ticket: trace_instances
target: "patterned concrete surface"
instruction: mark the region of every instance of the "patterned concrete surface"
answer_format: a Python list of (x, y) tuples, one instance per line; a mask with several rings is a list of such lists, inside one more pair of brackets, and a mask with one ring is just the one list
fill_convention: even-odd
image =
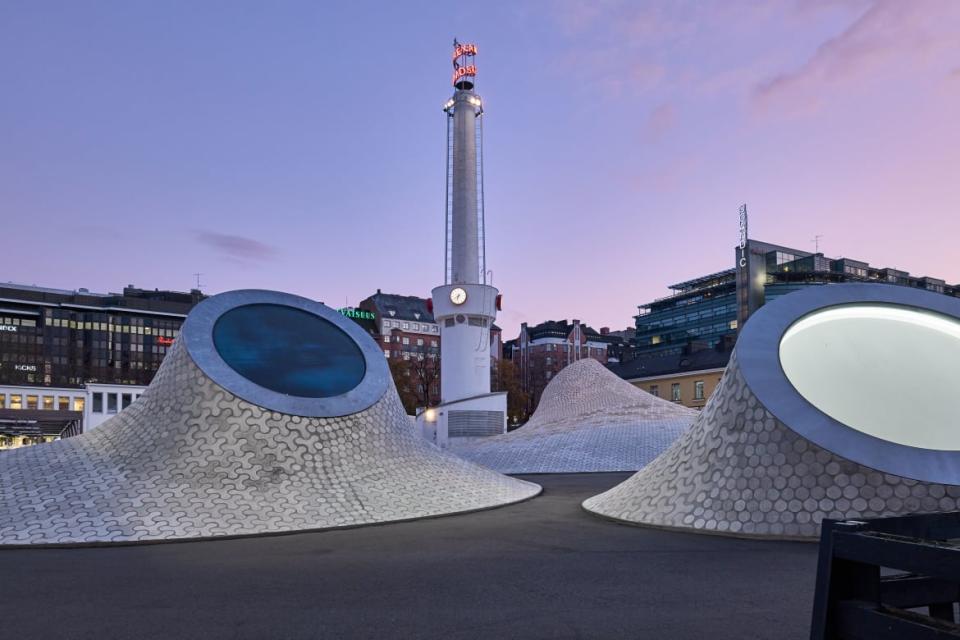
[(633, 471), (640, 469), (669, 447), (692, 422), (698, 412), (654, 396), (626, 382), (591, 358), (568, 365), (546, 387), (537, 410), (526, 425), (505, 435), (483, 438), (456, 438), (450, 440), (450, 449), (466, 459), (505, 473), (543, 473)]
[(392, 385), (381, 399), (364, 412), (338, 418), (305, 418), (275, 413), (242, 400), (213, 382), (195, 365), (179, 339), (167, 355), (151, 386), (132, 406), (97, 429), (77, 438), (5, 452), (0, 458), (0, 545), (148, 541), (259, 534), (355, 525), (449, 514), (504, 505), (537, 495), (541, 487), (470, 464), (423, 441), (412, 428)]
[(960, 486), (925, 483), (873, 470), (838, 456), (803, 438), (775, 418), (758, 400), (744, 381), (735, 352), (717, 389), (692, 427), (662, 456), (623, 483), (582, 503), (585, 509), (603, 516), (639, 524), (745, 536), (808, 538), (818, 536), (822, 519), (865, 518), (960, 509)]

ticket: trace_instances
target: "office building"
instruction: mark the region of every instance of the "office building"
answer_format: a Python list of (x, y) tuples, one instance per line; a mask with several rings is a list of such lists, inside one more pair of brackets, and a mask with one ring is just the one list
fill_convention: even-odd
[(923, 276), (913, 276), (903, 270), (873, 267), (867, 262), (843, 257), (832, 259), (819, 252), (815, 253), (748, 239), (742, 247), (735, 247), (734, 267), (671, 285), (672, 295), (639, 306), (639, 313), (636, 317), (635, 356), (639, 358), (655, 355), (679, 355), (693, 348), (715, 348), (726, 339), (735, 338), (739, 329), (764, 303), (803, 288), (833, 283), (852, 282), (884, 283), (926, 290), (960, 298), (960, 285), (948, 285), (941, 279)]
[[(64, 290), (6, 283), (0, 285), (0, 426), (0, 448), (14, 447), (89, 430), (135, 401), (152, 379), (168, 349), (172, 344), (187, 313), (203, 296), (197, 289), (188, 293), (140, 289), (130, 285), (120, 293), (93, 293), (86, 289)], [(28, 414), (19, 412), (45, 412), (34, 416), (35, 426), (27, 427)], [(54, 433), (57, 424), (64, 426), (60, 433)]]

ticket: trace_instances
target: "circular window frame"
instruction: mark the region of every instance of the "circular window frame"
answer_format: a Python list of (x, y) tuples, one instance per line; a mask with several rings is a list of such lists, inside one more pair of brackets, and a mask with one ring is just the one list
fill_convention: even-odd
[(859, 284), (826, 284), (791, 293), (766, 304), (753, 314), (744, 325), (735, 347), (738, 365), (745, 382), (758, 401), (786, 427), (819, 446), (844, 458), (879, 471), (921, 481), (960, 485), (960, 451), (927, 449), (893, 442), (860, 431), (831, 417), (812, 404), (790, 383), (780, 361), (780, 343), (785, 333), (793, 324), (812, 313), (835, 307), (853, 304), (884, 304), (937, 313), (960, 321), (960, 300), (946, 295), (892, 284), (863, 283)]
[[(238, 290), (215, 295), (201, 302), (190, 312), (181, 328), (181, 338), (189, 355), (198, 368), (216, 383), (241, 399), (271, 411), (306, 417), (341, 417), (365, 410), (381, 399), (389, 386), (390, 374), (382, 351), (370, 336), (356, 323), (334, 310), (318, 302), (292, 294), (263, 290)], [(214, 328), (218, 320), (226, 313), (237, 308), (257, 304), (285, 306), (312, 314), (331, 323), (353, 340), (363, 356), (366, 369), (364, 376), (356, 386), (343, 394), (322, 398), (312, 398), (289, 395), (266, 388), (246, 378), (235, 370), (221, 357), (214, 343)]]

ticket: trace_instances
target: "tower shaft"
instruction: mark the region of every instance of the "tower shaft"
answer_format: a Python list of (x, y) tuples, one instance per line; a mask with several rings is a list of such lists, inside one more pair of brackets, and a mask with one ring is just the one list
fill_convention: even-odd
[(474, 284), (480, 282), (480, 272), (478, 202), (478, 176), (476, 122), (478, 114), (477, 105), (479, 99), (471, 90), (457, 90), (454, 96), (453, 117), (451, 212), (451, 284)]

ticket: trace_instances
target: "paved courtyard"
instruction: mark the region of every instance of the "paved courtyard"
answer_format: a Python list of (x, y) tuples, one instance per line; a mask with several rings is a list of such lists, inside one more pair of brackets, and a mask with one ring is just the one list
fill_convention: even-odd
[(579, 502), (624, 480), (629, 474), (536, 475), (545, 492), (533, 500), (495, 510), (429, 520), (308, 534), (189, 543), (109, 548), (0, 550), (0, 573), (3, 577), (0, 638), (495, 638), (807, 638), (815, 575), (816, 545), (808, 543), (750, 541), (630, 527), (598, 519), (581, 510)]

